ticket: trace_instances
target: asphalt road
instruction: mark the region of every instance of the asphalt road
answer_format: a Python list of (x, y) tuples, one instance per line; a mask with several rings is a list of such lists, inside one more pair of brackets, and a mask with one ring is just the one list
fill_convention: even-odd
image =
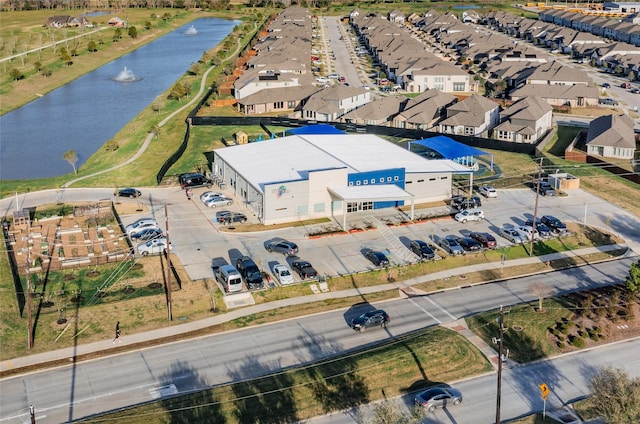
[[(1, 380), (0, 422), (24, 422), (30, 404), (37, 406), (38, 418), (46, 422), (63, 422), (177, 393), (262, 375), (290, 366), (316, 360), (397, 335), (429, 326), (451, 322), (472, 313), (531, 300), (528, 287), (533, 281), (548, 284), (558, 292), (587, 288), (623, 280), (627, 274), (632, 258), (537, 276), (414, 298), (389, 301), (381, 305), (392, 317), (392, 324), (385, 330), (375, 329), (362, 334), (356, 333), (347, 326), (351, 318), (362, 310), (362, 306), (260, 326), (113, 356)], [(447, 412), (459, 423), (478, 423), (453, 415), (482, 407), (492, 395), (488, 386), (464, 386), (466, 398), (463, 408)], [(518, 376), (513, 376), (513, 382), (505, 385), (505, 404), (510, 405), (503, 413), (513, 416), (528, 413), (532, 407), (508, 401), (511, 396), (522, 397)], [(583, 382), (577, 379), (575, 390), (585, 390)], [(547, 383), (555, 386), (556, 381), (549, 379)], [(558, 382), (572, 381), (569, 377)]]

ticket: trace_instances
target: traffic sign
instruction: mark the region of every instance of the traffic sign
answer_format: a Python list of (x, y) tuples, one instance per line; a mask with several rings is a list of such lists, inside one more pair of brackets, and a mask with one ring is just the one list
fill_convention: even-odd
[(543, 400), (547, 400), (546, 399), (550, 391), (549, 390), (548, 386), (544, 383), (543, 383), (539, 385), (539, 387), (541, 391), (541, 395)]

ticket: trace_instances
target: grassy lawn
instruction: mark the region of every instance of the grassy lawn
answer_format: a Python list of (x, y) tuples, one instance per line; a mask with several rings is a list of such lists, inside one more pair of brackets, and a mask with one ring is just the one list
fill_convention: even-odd
[[(339, 356), (282, 373), (278, 364), (265, 364), (254, 358), (244, 363), (230, 364), (230, 376), (243, 380), (244, 370), (258, 366), (267, 372), (272, 371), (267, 376), (161, 401), (103, 416), (95, 420), (125, 420), (129, 423), (143, 423), (192, 422), (201, 421), (235, 423), (262, 422), (296, 422), (321, 414), (353, 407), (387, 397), (391, 397), (415, 391), (436, 383), (447, 382), (490, 371), (492, 367), (480, 352), (462, 337), (453, 331), (437, 327), (412, 335), (391, 340), (381, 345)], [(320, 337), (304, 341), (324, 355), (337, 356), (340, 352)], [(175, 363), (171, 373), (181, 377), (187, 374), (197, 377), (187, 363)], [(172, 379), (172, 374), (161, 378), (167, 381)]]

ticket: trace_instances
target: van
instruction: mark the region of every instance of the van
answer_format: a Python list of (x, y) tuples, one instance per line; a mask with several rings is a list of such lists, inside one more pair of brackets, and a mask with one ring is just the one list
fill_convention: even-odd
[[(217, 272), (214, 267), (214, 273), (217, 280), (224, 288), (225, 292), (230, 293), (238, 292), (242, 291), (242, 278), (239, 272), (236, 268), (231, 265), (223, 265), (217, 268)], [(214, 265), (212, 262), (212, 268)]]

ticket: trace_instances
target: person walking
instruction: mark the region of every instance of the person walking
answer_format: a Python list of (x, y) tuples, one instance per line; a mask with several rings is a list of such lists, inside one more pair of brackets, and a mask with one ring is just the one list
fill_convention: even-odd
[(112, 344), (115, 344), (116, 341), (121, 342), (120, 336), (121, 334), (120, 330), (119, 321), (118, 321), (116, 325), (115, 332), (115, 337), (113, 341), (112, 340)]
[(186, 197), (187, 195), (188, 200), (191, 200), (192, 194), (192, 190), (191, 188), (187, 188), (186, 193)]

